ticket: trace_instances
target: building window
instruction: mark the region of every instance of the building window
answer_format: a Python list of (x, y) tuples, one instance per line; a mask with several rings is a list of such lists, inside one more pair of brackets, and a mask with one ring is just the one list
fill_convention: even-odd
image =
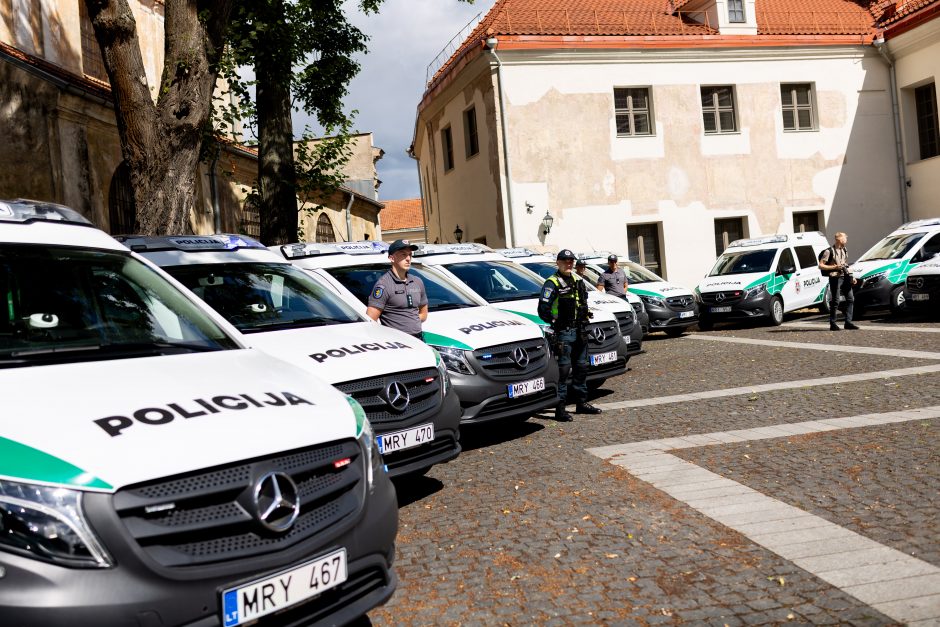
[(746, 22), (744, 7), (744, 0), (728, 0), (728, 18), (730, 23), (742, 23)]
[(745, 229), (744, 218), (730, 218), (728, 219), (715, 219), (714, 224), (714, 229), (716, 253), (718, 256), (728, 247), (731, 242), (745, 237)]
[(258, 206), (253, 198), (249, 197), (244, 201), (239, 222), (239, 232), (245, 235), (260, 238), (260, 214)]
[(920, 151), (920, 159), (926, 159), (937, 156), (940, 152), (940, 124), (938, 124), (938, 108), (935, 82), (914, 89), (916, 108), (917, 126)]
[(316, 243), (327, 243), (336, 241), (335, 233), (331, 222), (328, 216), (324, 213), (318, 217), (316, 228)]
[(701, 96), (704, 130), (706, 134), (732, 133), (737, 131), (735, 118), (733, 86), (714, 86), (706, 87), (702, 86), (701, 91)]
[(781, 84), (781, 99), (784, 131), (811, 131), (816, 129), (812, 88), (811, 84)]
[(820, 226), (820, 212), (816, 211), (810, 212), (801, 212), (793, 214), (793, 229), (794, 233), (821, 231)]
[(650, 92), (649, 88), (614, 88), (615, 119), (618, 137), (631, 136), (648, 136), (652, 134)]
[(79, 0), (79, 8), (80, 30), (82, 49), (82, 68), (85, 75), (105, 82), (109, 81), (104, 65), (100, 47), (94, 33), (84, 0)]
[(451, 171), (454, 167), (453, 144), (451, 128), (449, 126), (441, 130), (441, 140), (444, 163), (444, 172)]
[(472, 107), (463, 113), (464, 123), (465, 154), (467, 158), (471, 157), (479, 153), (479, 145), (477, 123), (475, 107)]
[(111, 235), (128, 234), (134, 234), (136, 230), (136, 206), (131, 183), (129, 167), (126, 162), (122, 161), (115, 171), (110, 182), (108, 203), (109, 207), (109, 231)]
[(627, 225), (628, 239), (628, 251), (630, 260), (643, 266), (663, 277), (659, 240), (659, 223)]

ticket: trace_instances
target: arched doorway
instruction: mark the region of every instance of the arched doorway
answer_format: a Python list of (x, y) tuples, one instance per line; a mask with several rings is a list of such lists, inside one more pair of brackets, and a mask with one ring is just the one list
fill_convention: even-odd
[(109, 233), (114, 234), (133, 234), (136, 229), (136, 210), (133, 192), (131, 184), (129, 167), (123, 160), (112, 176), (109, 191)]
[(316, 242), (321, 243), (327, 243), (336, 241), (335, 231), (329, 218), (326, 214), (321, 214), (317, 220), (316, 231)]

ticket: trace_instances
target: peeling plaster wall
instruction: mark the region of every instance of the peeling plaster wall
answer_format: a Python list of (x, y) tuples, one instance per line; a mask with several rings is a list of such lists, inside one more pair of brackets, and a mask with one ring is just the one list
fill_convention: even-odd
[[(750, 236), (792, 231), (792, 211), (823, 211), (827, 232), (845, 230), (852, 236), (855, 250), (864, 250), (900, 222), (899, 195), (894, 158), (890, 149), (893, 139), (887, 68), (870, 50), (847, 48), (836, 50), (750, 52), (634, 53), (628, 58), (596, 52), (516, 53), (504, 68), (511, 156), (517, 245), (539, 244), (538, 226), (546, 208), (556, 218), (546, 246), (627, 252), (627, 224), (661, 223), (665, 274), (676, 282), (695, 285), (715, 259), (714, 219), (724, 217), (744, 217)], [(651, 86), (656, 133), (654, 137), (616, 138), (612, 90), (614, 86)], [(780, 82), (814, 83), (817, 93), (818, 131), (784, 134), (780, 109)], [(699, 85), (734, 85), (739, 133), (716, 136), (703, 135)], [(455, 172), (464, 180), (461, 191), (442, 188), (440, 203), (454, 203), (456, 194), (489, 181), (461, 165), (459, 149)], [(523, 209), (526, 201), (538, 208), (530, 215)], [(458, 106), (448, 102), (447, 112)]]
[(940, 95), (940, 17), (935, 19), (894, 39), (889, 40), (889, 46), (895, 54), (897, 79), (906, 165), (906, 174), (911, 186), (907, 190), (910, 216), (912, 220), (925, 218), (940, 217), (940, 155), (921, 161), (917, 131), (916, 108), (914, 100), (914, 88), (933, 81)]

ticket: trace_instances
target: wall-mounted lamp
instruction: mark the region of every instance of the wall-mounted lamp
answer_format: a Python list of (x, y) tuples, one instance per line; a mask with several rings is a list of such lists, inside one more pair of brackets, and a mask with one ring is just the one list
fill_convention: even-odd
[(554, 220), (547, 210), (546, 213), (541, 222), (542, 226), (543, 235), (547, 235), (550, 233)]
[(534, 205), (526, 201), (525, 206), (526, 211), (528, 214), (532, 214), (533, 212)]
[(462, 241), (463, 236), (464, 232), (463, 231), (458, 224), (453, 234), (455, 239), (458, 244), (463, 242)]

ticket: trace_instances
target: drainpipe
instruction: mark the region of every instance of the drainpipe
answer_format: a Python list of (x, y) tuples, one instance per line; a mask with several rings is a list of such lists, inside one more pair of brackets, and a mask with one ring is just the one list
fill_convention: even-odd
[(496, 61), (497, 75), (497, 84), (499, 103), (499, 112), (502, 140), (501, 145), (505, 167), (506, 191), (506, 202), (504, 208), (509, 228), (509, 238), (506, 246), (510, 248), (515, 247), (515, 239), (512, 194), (511, 166), (508, 145), (508, 137), (505, 98), (503, 88), (502, 64), (496, 53), (498, 41), (495, 37), (489, 37), (485, 43), (486, 48)]
[(221, 215), (219, 201), (218, 179), (217, 172), (217, 166), (221, 150), (220, 146), (216, 145), (216, 149), (209, 166), (210, 192), (210, 200), (212, 208), (214, 233), (221, 233)]
[(429, 244), (428, 235), (428, 222), (423, 200), (424, 200), (424, 187), (422, 183), (420, 161), (414, 153), (414, 144), (407, 151), (408, 156), (415, 161), (417, 176), (418, 174), (419, 192), (419, 196), (421, 200), (422, 212), (422, 218), (424, 229), (424, 241)]
[(892, 115), (894, 123), (895, 141), (897, 165), (900, 186), (901, 208), (901, 223), (907, 223), (909, 219), (909, 213), (907, 191), (906, 165), (903, 150), (900, 119), (895, 61), (887, 48), (883, 34), (873, 41), (874, 47), (885, 60), (889, 68), (889, 73), (892, 109)]
[(352, 241), (351, 224), (351, 209), (355, 199), (354, 193), (351, 190), (349, 193), (349, 200), (347, 204), (345, 212), (346, 214), (347, 239), (347, 243)]

